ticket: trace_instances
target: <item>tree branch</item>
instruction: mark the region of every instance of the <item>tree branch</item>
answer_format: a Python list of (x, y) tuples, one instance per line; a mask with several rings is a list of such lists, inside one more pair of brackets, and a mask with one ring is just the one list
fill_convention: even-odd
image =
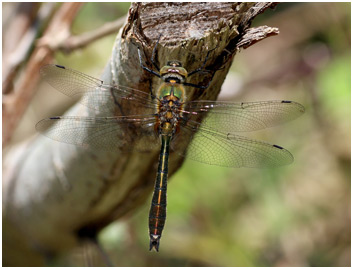
[[(37, 44), (25, 68), (22, 76), (14, 91), (8, 94), (3, 97), (3, 146), (8, 143), (18, 123), (26, 109), (35, 92), (39, 77), (39, 71), (40, 67), (52, 61), (54, 52), (50, 47)], [(58, 33), (61, 33), (61, 38), (65, 39), (68, 31), (78, 11), (82, 4), (80, 3), (64, 3), (54, 17), (51, 22), (48, 28), (44, 34), (42, 39), (53, 40), (53, 34), (56, 38)]]
[(110, 34), (118, 32), (118, 31), (123, 25), (126, 19), (125, 16), (114, 21), (105, 24), (99, 28), (89, 32), (84, 33), (80, 35), (74, 36), (70, 36), (66, 41), (61, 43), (57, 45), (58, 49), (59, 49), (65, 52), (70, 52), (76, 49), (82, 48), (95, 41)]

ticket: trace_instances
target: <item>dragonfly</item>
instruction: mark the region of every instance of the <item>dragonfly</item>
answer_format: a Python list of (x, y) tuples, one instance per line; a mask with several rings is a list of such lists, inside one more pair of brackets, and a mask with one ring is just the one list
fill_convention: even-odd
[[(92, 110), (107, 113), (107, 117), (56, 116), (41, 120), (36, 125), (37, 131), (54, 140), (84, 147), (90, 150), (124, 151), (132, 148), (142, 152), (160, 149), (158, 167), (149, 215), (149, 235), (150, 243), (149, 250), (159, 251), (160, 242), (166, 219), (168, 166), (170, 151), (175, 152), (186, 158), (211, 165), (230, 167), (272, 167), (286, 165), (293, 162), (293, 155), (281, 146), (251, 139), (234, 133), (260, 130), (287, 122), (299, 117), (305, 110), (303, 106), (297, 102), (281, 100), (277, 101), (242, 102), (211, 101), (205, 100), (188, 100), (186, 86), (205, 90), (208, 86), (198, 85), (188, 82), (189, 77), (196, 73), (203, 72), (207, 57), (201, 67), (189, 73), (179, 61), (169, 61), (161, 69), (154, 61), (156, 45), (153, 50), (151, 60), (157, 71), (150, 69), (143, 64), (141, 53), (138, 48), (140, 65), (142, 69), (160, 78), (160, 85), (154, 94), (120, 85), (110, 84), (75, 70), (59, 65), (45, 65), (40, 71), (42, 78), (52, 86), (69, 97), (80, 97), (79, 102)], [(129, 107), (140, 108), (141, 114), (129, 113)]]

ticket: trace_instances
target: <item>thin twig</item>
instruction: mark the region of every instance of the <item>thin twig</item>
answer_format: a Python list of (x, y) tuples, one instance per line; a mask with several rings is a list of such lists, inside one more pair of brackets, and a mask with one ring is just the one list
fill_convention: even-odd
[(122, 27), (126, 20), (126, 17), (122, 17), (114, 21), (105, 24), (101, 27), (92, 31), (84, 33), (80, 35), (75, 36), (71, 36), (64, 42), (58, 45), (58, 49), (60, 49), (64, 51), (65, 52), (70, 52), (76, 49), (81, 48), (105, 36), (115, 33)]

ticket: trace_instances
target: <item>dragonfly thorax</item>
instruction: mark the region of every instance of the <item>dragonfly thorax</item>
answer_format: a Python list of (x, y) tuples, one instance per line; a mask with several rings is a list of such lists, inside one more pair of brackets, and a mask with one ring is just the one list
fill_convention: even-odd
[(159, 133), (163, 135), (171, 135), (175, 133), (177, 131), (180, 118), (181, 109), (182, 105), (177, 97), (172, 95), (168, 95), (170, 96), (165, 96), (161, 102), (158, 109), (158, 116), (159, 122), (158, 127), (159, 129)]

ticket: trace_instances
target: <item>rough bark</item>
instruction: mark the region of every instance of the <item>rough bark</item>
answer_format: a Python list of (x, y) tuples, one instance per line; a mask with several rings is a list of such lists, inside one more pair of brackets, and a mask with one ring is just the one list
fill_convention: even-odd
[[(131, 212), (149, 199), (154, 183), (159, 151), (146, 154), (131, 152), (127, 153), (113, 152), (93, 152), (67, 144), (55, 142), (39, 135), (35, 140), (22, 145), (6, 157), (4, 168), (4, 179), (3, 190), (4, 198), (3, 229), (4, 259), (5, 265), (43, 265), (48, 258), (75, 247), (83, 237), (93, 237), (103, 228), (113, 221)], [(150, 55), (159, 35), (163, 35), (158, 46), (157, 61), (160, 66), (164, 66), (167, 60), (178, 59), (189, 71), (200, 67), (208, 51), (213, 49), (209, 56), (205, 69), (218, 70), (207, 90), (201, 90), (188, 87), (188, 100), (215, 100), (219, 92), (231, 63), (231, 59), (240, 48), (248, 46), (268, 36), (279, 33), (277, 29), (264, 26), (257, 28), (250, 28), (251, 20), (273, 4), (269, 3), (138, 3), (131, 6), (125, 26), (119, 33), (115, 42), (112, 55), (101, 78), (107, 83), (115, 83), (149, 92), (150, 84), (155, 88), (160, 80), (140, 68), (137, 52), (137, 46), (142, 47), (144, 61), (150, 68)], [(183, 161), (182, 157), (172, 153), (170, 160), (170, 176), (180, 167)], [(69, 111), (69, 115), (85, 115), (92, 112), (77, 104)], [(197, 84), (206, 85), (211, 76), (195, 75), (191, 82)], [(131, 114), (144, 113), (137, 107), (130, 107)]]

